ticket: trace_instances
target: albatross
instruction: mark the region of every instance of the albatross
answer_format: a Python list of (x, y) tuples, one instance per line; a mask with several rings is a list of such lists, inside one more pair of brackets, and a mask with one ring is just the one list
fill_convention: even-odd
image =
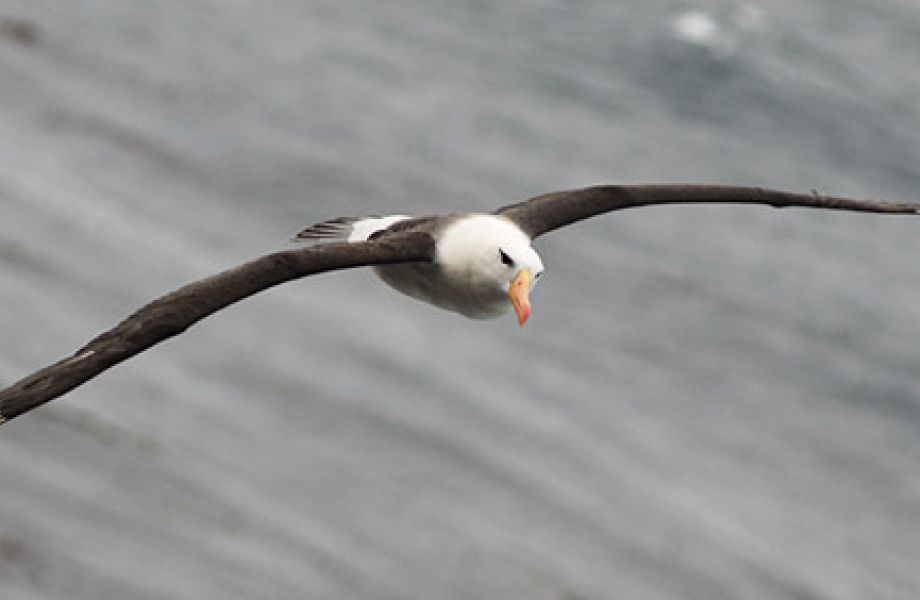
[(803, 194), (753, 187), (717, 185), (606, 185), (549, 193), (486, 213), (455, 213), (439, 216), (414, 217), (403, 215), (333, 219), (304, 228), (294, 239), (308, 243), (307, 247), (276, 252), (187, 285), (145, 305), (111, 329), (99, 335), (71, 355), (28, 376), (0, 391), (0, 424), (60, 396), (120, 362), (182, 332), (210, 314), (258, 292), (293, 279), (338, 269), (372, 266), (385, 283), (412, 297), (471, 318), (493, 318), (513, 309), (522, 327), (531, 315), (530, 293), (544, 272), (543, 263), (531, 244), (537, 237), (582, 220), (611, 211), (652, 205), (697, 203), (756, 204), (777, 207), (799, 207), (890, 214), (920, 214), (920, 203), (862, 200), (811, 193)]
[(431, 236), (434, 244), (434, 258), (429, 262), (411, 263), (375, 266), (374, 270), (384, 282), (406, 295), (471, 318), (484, 319), (502, 316), (513, 306), (522, 327), (531, 313), (529, 294), (543, 272), (543, 263), (531, 244), (531, 239), (518, 224), (501, 214), (479, 214), (473, 213), (413, 218), (405, 215), (362, 218), (339, 218), (310, 226), (296, 235), (295, 241), (356, 243), (380, 238), (399, 232), (415, 232)]

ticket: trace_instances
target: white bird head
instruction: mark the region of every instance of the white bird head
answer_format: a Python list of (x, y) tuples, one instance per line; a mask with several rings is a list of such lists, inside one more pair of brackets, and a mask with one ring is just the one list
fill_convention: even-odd
[(531, 313), (529, 294), (544, 271), (543, 263), (531, 245), (530, 238), (514, 224), (505, 218), (491, 215), (475, 215), (466, 218), (447, 229), (443, 238), (439, 240), (437, 261), (452, 280), (465, 286), (484, 304), (494, 305), (493, 312), (503, 312), (509, 305), (514, 308), (521, 326), (525, 324)]
[(529, 244), (525, 247), (517, 246), (499, 247), (499, 259), (504, 269), (504, 273), (498, 277), (518, 317), (520, 326), (524, 326), (531, 313), (529, 294), (542, 275), (544, 268), (540, 257)]

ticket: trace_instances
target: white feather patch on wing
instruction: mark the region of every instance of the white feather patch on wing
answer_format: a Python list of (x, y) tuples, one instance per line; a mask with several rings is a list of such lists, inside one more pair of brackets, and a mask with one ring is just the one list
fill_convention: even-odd
[(406, 215), (389, 215), (389, 216), (365, 218), (354, 222), (350, 233), (347, 238), (348, 242), (366, 241), (371, 235), (379, 231), (383, 231), (395, 223), (411, 218)]

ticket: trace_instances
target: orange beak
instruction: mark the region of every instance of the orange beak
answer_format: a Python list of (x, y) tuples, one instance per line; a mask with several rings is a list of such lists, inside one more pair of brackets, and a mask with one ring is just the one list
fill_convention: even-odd
[(519, 324), (522, 328), (530, 316), (531, 308), (529, 297), (532, 277), (529, 269), (522, 269), (514, 278), (511, 282), (509, 292), (510, 300), (518, 317)]

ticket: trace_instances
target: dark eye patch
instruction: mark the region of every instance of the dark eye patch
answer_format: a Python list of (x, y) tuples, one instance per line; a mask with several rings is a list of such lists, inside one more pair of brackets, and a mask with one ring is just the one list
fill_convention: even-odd
[(505, 252), (501, 249), (499, 249), (500, 257), (503, 264), (509, 267), (515, 267), (515, 261)]

